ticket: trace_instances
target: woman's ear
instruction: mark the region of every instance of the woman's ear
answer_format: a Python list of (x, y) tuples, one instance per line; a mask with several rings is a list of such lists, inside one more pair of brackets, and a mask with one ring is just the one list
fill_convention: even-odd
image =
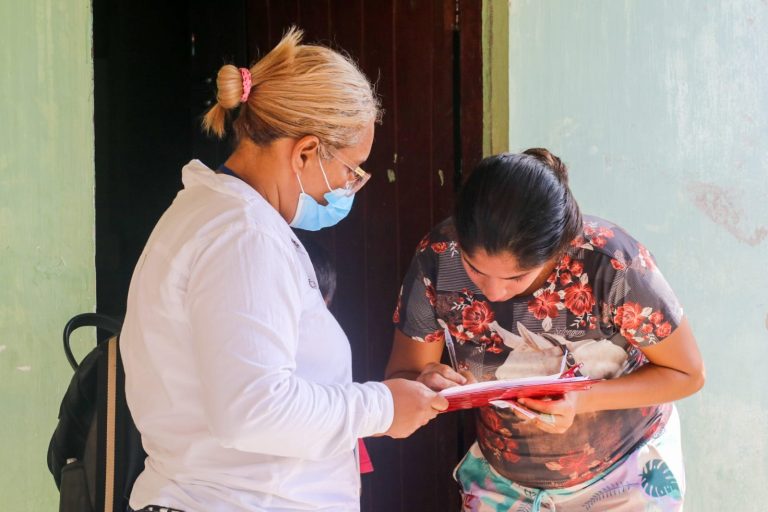
[(292, 150), (291, 157), (292, 166), (294, 167), (294, 172), (299, 173), (303, 172), (311, 159), (316, 157), (320, 146), (320, 142), (317, 136), (311, 135), (307, 135), (297, 140), (294, 145)]

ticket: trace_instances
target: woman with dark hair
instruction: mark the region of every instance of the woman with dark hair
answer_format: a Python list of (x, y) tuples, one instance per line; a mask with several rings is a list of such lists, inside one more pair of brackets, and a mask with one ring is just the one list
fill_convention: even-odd
[[(313, 266), (317, 280), (318, 288), (326, 305), (330, 308), (335, 294), (337, 283), (337, 274), (335, 266), (330, 254), (324, 246), (313, 239), (298, 235), (297, 235), (305, 249)], [(359, 469), (361, 474), (371, 473), (374, 469), (371, 459), (363, 440), (359, 438), (358, 443)]]
[(330, 307), (335, 294), (337, 283), (337, 274), (335, 266), (330, 255), (324, 246), (313, 239), (296, 234), (305, 249), (313, 266), (317, 280), (317, 285), (326, 305)]
[[(466, 511), (591, 510), (681, 510), (685, 486), (678, 417), (673, 402), (696, 392), (704, 383), (704, 370), (697, 344), (679, 303), (648, 250), (618, 226), (597, 217), (583, 216), (568, 186), (566, 166), (546, 149), (534, 148), (519, 154), (501, 154), (484, 159), (469, 177), (459, 196), (454, 216), (437, 225), (421, 242), (405, 279), (394, 316), (397, 329), (386, 375), (413, 378), (436, 390), (469, 382), (557, 373), (562, 364), (592, 378), (603, 379), (588, 390), (568, 393), (558, 400), (522, 399), (512, 407), (489, 406), (477, 409), (477, 439), (455, 471)], [(458, 371), (440, 363), (447, 328), (455, 342)]]

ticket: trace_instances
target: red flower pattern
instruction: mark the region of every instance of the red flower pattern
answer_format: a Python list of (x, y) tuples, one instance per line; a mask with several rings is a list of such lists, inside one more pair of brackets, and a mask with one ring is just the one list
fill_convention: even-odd
[(583, 262), (578, 260), (574, 260), (570, 266), (570, 270), (573, 274), (574, 276), (579, 277), (582, 275), (583, 271)]
[(484, 335), (480, 338), (480, 342), (486, 346), (486, 351), (496, 354), (503, 352), (503, 350), (501, 347), (503, 344), (503, 340), (498, 333), (494, 332), (490, 332), (490, 336)]
[(558, 294), (550, 291), (543, 291), (538, 297), (534, 297), (528, 304), (528, 310), (533, 314), (536, 319), (542, 320), (546, 318), (552, 318), (557, 317), (558, 313), (557, 305), (560, 301), (560, 298)]
[(444, 242), (437, 242), (432, 244), (431, 243), (431, 248), (435, 253), (440, 254), (444, 252), (448, 249), (448, 243)]
[(431, 284), (426, 286), (425, 290), (425, 294), (431, 306), (433, 307), (436, 305), (437, 299), (435, 288), (434, 288)]
[(614, 317), (614, 322), (620, 329), (621, 334), (629, 341), (634, 344), (641, 343), (656, 343), (671, 334), (672, 328), (670, 322), (664, 321), (664, 314), (660, 311), (652, 311), (650, 307), (644, 308), (641, 304), (630, 302), (626, 302), (623, 306), (619, 306), (616, 310)]
[(655, 335), (660, 339), (665, 338), (670, 335), (672, 331), (671, 324), (668, 322), (664, 322), (656, 328)]
[(473, 337), (464, 328), (462, 324), (457, 325), (453, 323), (448, 323), (448, 328), (451, 335), (454, 339), (462, 341), (468, 341)]
[(445, 339), (444, 331), (441, 329), (439, 329), (428, 335), (423, 340), (428, 343), (443, 342)]
[(614, 323), (622, 329), (622, 331), (636, 330), (645, 319), (641, 314), (643, 309), (639, 304), (631, 302), (627, 302), (623, 305), (618, 307), (614, 319)]
[(400, 312), (402, 305), (402, 286), (398, 295), (398, 299), (396, 305), (395, 310), (394, 310), (392, 319), (393, 323), (398, 324), (400, 323)]
[(638, 256), (641, 262), (642, 266), (651, 271), (655, 270), (656, 266), (654, 261), (648, 249), (641, 244), (638, 244), (638, 248), (639, 252)]
[(509, 463), (513, 464), (519, 462), (520, 458), (521, 458), (519, 454), (515, 452), (511, 451), (505, 449), (505, 450), (502, 451), (502, 458)]
[(429, 236), (427, 235), (420, 241), (417, 247), (417, 251), (421, 253), (422, 252), (424, 252), (429, 245)]
[(462, 323), (466, 331), (478, 336), (484, 333), (487, 329), (489, 323), (493, 322), (494, 318), (494, 314), (485, 301), (476, 301), (462, 311)]
[(557, 461), (547, 462), (546, 465), (549, 469), (554, 470), (573, 479), (577, 478), (581, 473), (587, 469), (598, 465), (599, 461), (593, 459), (594, 450), (593, 446), (585, 445), (582, 451), (561, 457)]
[(607, 244), (607, 239), (614, 238), (615, 234), (612, 229), (601, 226), (598, 227), (596, 223), (587, 223), (584, 228), (584, 234), (591, 245), (595, 247), (602, 248)]
[(580, 235), (579, 234), (572, 242), (571, 240), (570, 246), (575, 248), (577, 247), (581, 247), (584, 243), (585, 245), (586, 241), (584, 237)]
[(590, 285), (578, 282), (565, 289), (565, 305), (571, 312), (577, 316), (581, 316), (590, 311), (595, 304), (595, 300), (593, 294), (592, 289)]
[(610, 228), (604, 227), (599, 227), (597, 231), (597, 234), (602, 237), (607, 238), (614, 238), (614, 232)]
[(481, 421), (480, 429), (486, 429), (493, 433), (498, 433), (502, 431), (503, 427), (500, 416), (494, 411), (492, 407), (484, 407), (479, 409), (479, 414)]

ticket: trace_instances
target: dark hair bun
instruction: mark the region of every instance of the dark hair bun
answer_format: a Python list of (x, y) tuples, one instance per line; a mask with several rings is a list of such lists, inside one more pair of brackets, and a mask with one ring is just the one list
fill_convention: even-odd
[(567, 169), (559, 158), (542, 148), (534, 148), (519, 154), (505, 153), (487, 157), (474, 168), (458, 195), (454, 219), (458, 241), (466, 254), (471, 254), (477, 249), (483, 249), (488, 255), (508, 253), (516, 257), (519, 269), (531, 269), (543, 265), (565, 250), (581, 231), (583, 222), (579, 208), (567, 184)]
[(531, 156), (532, 156), (552, 169), (560, 182), (566, 185), (568, 184), (568, 167), (562, 162), (560, 158), (553, 154), (548, 150), (544, 148), (529, 148), (522, 153)]

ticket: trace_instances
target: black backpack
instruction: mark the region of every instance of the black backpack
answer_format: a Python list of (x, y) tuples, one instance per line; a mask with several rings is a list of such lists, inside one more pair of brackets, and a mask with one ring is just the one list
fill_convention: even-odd
[[(64, 328), (63, 340), (66, 357), (75, 371), (60, 406), (58, 423), (50, 442), (48, 452), (48, 466), (60, 491), (59, 512), (124, 512), (135, 480), (143, 470), (146, 455), (142, 448), (141, 440), (125, 401), (123, 367), (119, 351), (119, 331), (122, 323), (112, 318), (94, 313), (85, 313), (72, 318)], [(78, 364), (71, 351), (69, 339), (73, 331), (84, 326), (96, 327), (108, 335), (100, 337), (95, 348)]]

